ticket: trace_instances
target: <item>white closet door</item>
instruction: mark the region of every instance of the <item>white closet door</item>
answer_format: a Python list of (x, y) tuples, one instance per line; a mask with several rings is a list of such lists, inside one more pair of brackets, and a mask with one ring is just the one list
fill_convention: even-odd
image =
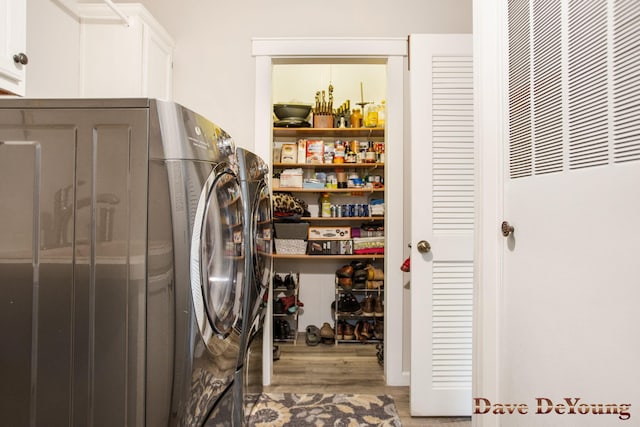
[[(474, 138), (472, 35), (410, 35), (411, 134), (411, 298), (411, 415), (416, 416), (436, 416), (469, 415), (471, 411), (472, 319), (474, 199)], [(421, 252), (426, 242), (432, 248), (427, 252)]]
[[(635, 0), (544, 1), (510, 0), (509, 5), (509, 122), (508, 167), (504, 175), (504, 217), (515, 229), (505, 241), (503, 256), (503, 285), (501, 289), (499, 391), (496, 401), (525, 403), (530, 408), (526, 415), (500, 417), (503, 426), (610, 426), (625, 421), (626, 404), (631, 404), (631, 411), (640, 404), (639, 378), (640, 338), (634, 325), (640, 324), (638, 305), (640, 299), (638, 247), (640, 240), (640, 95), (640, 67), (638, 59), (640, 4)], [(602, 414), (588, 404), (614, 404), (616, 414)], [(568, 398), (582, 409), (557, 409)]]

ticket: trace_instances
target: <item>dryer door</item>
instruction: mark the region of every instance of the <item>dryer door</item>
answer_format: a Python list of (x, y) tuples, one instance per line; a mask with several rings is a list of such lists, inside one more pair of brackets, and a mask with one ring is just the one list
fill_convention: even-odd
[(253, 213), (252, 235), (254, 239), (253, 264), (254, 265), (255, 283), (260, 301), (268, 288), (271, 280), (271, 274), (272, 260), (271, 256), (272, 250), (272, 207), (269, 190), (265, 183), (261, 181), (255, 202)]
[(220, 173), (214, 170), (207, 180), (207, 184), (201, 195), (195, 218), (191, 249), (191, 283), (197, 322), (203, 339), (207, 344), (212, 336), (224, 339), (231, 333), (240, 316), (241, 304), (241, 289), (243, 282), (244, 253), (242, 201), (239, 185), (235, 175), (226, 170)]

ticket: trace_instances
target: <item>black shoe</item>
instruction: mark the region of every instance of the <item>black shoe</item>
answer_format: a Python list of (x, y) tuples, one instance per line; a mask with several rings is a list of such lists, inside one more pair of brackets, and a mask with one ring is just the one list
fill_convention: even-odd
[(273, 312), (276, 314), (284, 314), (285, 312), (285, 306), (282, 300), (280, 298), (274, 302), (273, 307)]
[(282, 278), (279, 274), (275, 274), (273, 278), (273, 284), (274, 288), (284, 288), (285, 286), (285, 284)]
[(342, 294), (338, 302), (338, 311), (344, 313), (356, 314), (361, 314), (362, 310), (361, 305), (352, 293), (345, 293), (347, 294)]
[(296, 288), (296, 284), (292, 274), (289, 274), (285, 277), (284, 282), (284, 286), (289, 290), (293, 290)]
[(292, 338), (291, 335), (291, 328), (289, 322), (286, 320), (282, 320), (282, 335), (283, 335), (282, 339), (288, 339)]

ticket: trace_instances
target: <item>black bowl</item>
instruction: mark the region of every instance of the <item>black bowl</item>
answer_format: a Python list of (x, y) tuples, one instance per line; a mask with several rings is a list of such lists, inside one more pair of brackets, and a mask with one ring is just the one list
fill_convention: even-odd
[(274, 112), (278, 120), (291, 119), (299, 119), (303, 120), (307, 118), (311, 111), (311, 106), (302, 104), (274, 104)]

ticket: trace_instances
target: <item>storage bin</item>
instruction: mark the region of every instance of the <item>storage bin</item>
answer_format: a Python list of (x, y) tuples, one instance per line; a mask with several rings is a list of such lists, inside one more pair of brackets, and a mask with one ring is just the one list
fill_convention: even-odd
[(279, 239), (289, 239), (306, 240), (308, 235), (309, 223), (305, 222), (298, 223), (274, 223), (275, 231), (275, 237)]
[(307, 244), (307, 240), (293, 239), (279, 239), (274, 239), (275, 243), (275, 248), (276, 254), (284, 254), (295, 255), (299, 254), (301, 255), (306, 254)]

